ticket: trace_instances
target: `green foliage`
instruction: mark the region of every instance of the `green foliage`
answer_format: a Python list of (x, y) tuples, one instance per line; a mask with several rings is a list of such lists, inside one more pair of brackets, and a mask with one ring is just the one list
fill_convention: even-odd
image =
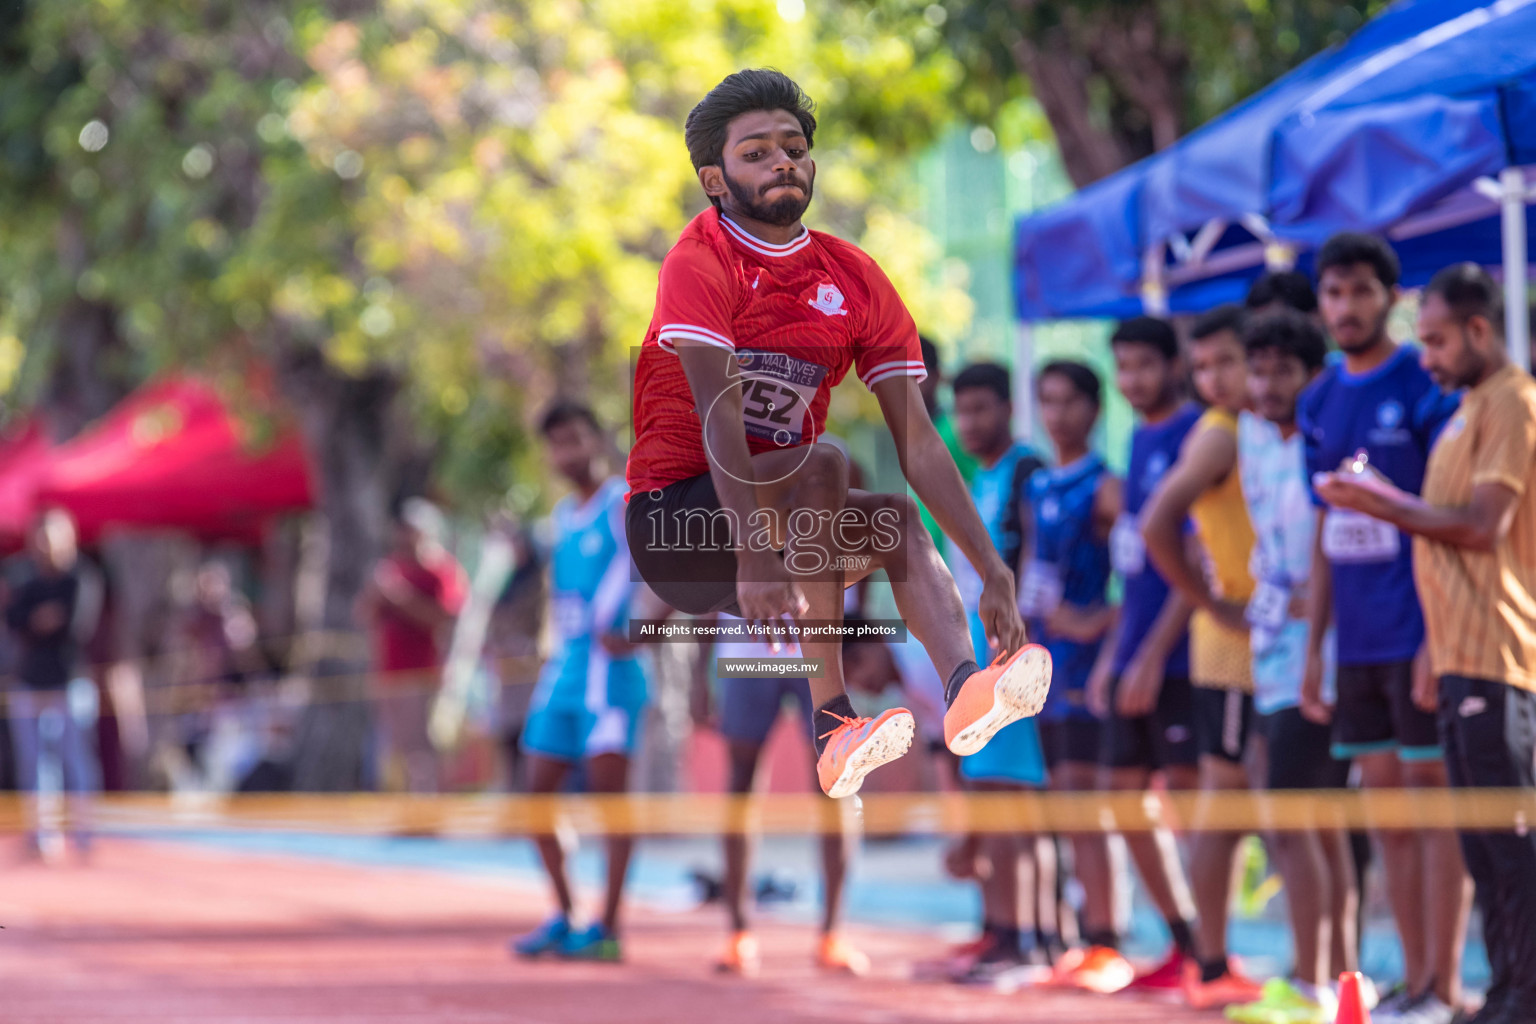
[[(818, 203), (812, 223), (869, 245), (925, 322), (954, 331), (969, 315), (962, 290), (931, 275), (932, 250), (902, 211), (912, 193), (904, 156), (925, 143), (954, 115), (946, 100), (964, 75), (930, 26), (903, 6), (834, 5), (812, 12), (768, 0), (388, 0), (348, 20), (320, 1), (90, 0), (54, 6), (33, 1), (4, 36), (0, 96), (0, 244), (0, 384), (25, 399), (67, 340), (54, 335), (61, 308), (78, 297), (110, 307), (142, 374), (167, 365), (276, 357), (295, 342), (319, 345), (334, 365), (355, 372), (385, 364), (400, 373), (420, 432), (440, 451), (439, 484), (465, 501), (494, 500), (516, 481), (541, 480), (524, 425), (554, 393), (585, 394), (614, 425), (627, 421), (629, 353), (648, 323), (659, 260), (703, 200), (682, 145), (681, 119), (721, 77), (742, 66), (779, 65), (821, 101)], [(26, 338), (27, 360), (7, 381), (6, 339)], [(523, 486), (523, 501), (545, 497)]]

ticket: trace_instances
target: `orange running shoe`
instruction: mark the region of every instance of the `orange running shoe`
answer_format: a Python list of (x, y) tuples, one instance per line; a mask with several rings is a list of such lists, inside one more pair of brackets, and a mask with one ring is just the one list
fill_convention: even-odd
[(946, 744), (953, 753), (963, 756), (976, 753), (1001, 729), (1015, 721), (1038, 714), (1044, 705), (1052, 674), (1052, 661), (1046, 649), (1036, 644), (1026, 644), (1010, 657), (1000, 654), (990, 667), (975, 672), (962, 683), (944, 718)]
[(861, 717), (850, 718), (823, 711), (841, 723), (820, 737), (828, 740), (817, 762), (818, 779), (825, 793), (832, 798), (846, 797), (858, 791), (865, 776), (875, 768), (903, 755), (911, 746), (916, 721), (906, 708), (893, 708), (873, 719)]
[(869, 957), (846, 940), (835, 934), (827, 934), (822, 937), (816, 958), (816, 965), (824, 970), (849, 974), (856, 977), (861, 977), (869, 973), (871, 966)]
[(1135, 979), (1135, 969), (1119, 951), (1110, 947), (1096, 946), (1083, 950), (1069, 950), (1057, 964), (1052, 979), (1053, 984), (1080, 989), (1101, 994), (1112, 994), (1127, 988)]
[(1262, 985), (1245, 975), (1233, 958), (1228, 958), (1226, 970), (1221, 976), (1211, 981), (1203, 981), (1198, 963), (1191, 961), (1185, 967), (1182, 987), (1186, 1001), (1191, 1008), (1201, 1010), (1226, 1007), (1230, 1005), (1254, 1002), (1260, 999), (1263, 993)]
[(715, 961), (715, 970), (720, 973), (736, 974), (745, 977), (756, 977), (760, 968), (760, 957), (757, 939), (749, 931), (739, 931), (732, 934), (721, 954)]
[(1127, 986), (1127, 990), (1149, 992), (1179, 992), (1184, 986), (1186, 958), (1178, 949), (1173, 948), (1163, 963), (1150, 971), (1137, 975), (1131, 983)]

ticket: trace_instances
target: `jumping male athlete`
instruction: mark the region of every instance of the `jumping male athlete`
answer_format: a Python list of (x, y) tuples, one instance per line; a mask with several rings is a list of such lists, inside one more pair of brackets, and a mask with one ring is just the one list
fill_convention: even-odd
[[(925, 371), (915, 324), (888, 279), (862, 250), (800, 223), (812, 196), (816, 169), (810, 155), (816, 123), (809, 100), (795, 83), (775, 70), (746, 70), (727, 77), (693, 109), (684, 128), (690, 157), (712, 206), (693, 219), (662, 264), (655, 314), (638, 357), (634, 389), (635, 442), (628, 462), (627, 534), (638, 572), (664, 601), (686, 614), (729, 611), (760, 627), (792, 620), (839, 627), (845, 586), (882, 568), (890, 578), (899, 612), (946, 681), (945, 741), (956, 754), (974, 754), (1002, 727), (1040, 711), (1049, 684), (1050, 660), (1043, 648), (1026, 644), (1010, 568), (997, 553), (917, 389)], [(911, 488), (983, 578), (978, 612), (998, 660), (986, 670), (977, 665), (959, 593), (909, 497), (850, 489), (846, 458), (830, 444), (818, 444), (833, 388), (851, 368), (877, 397)], [(873, 719), (856, 717), (843, 687), (840, 635), (799, 635), (802, 656), (822, 662), (821, 675), (811, 677), (819, 782), (830, 797), (852, 795), (870, 770), (903, 754), (911, 743), (915, 719), (905, 708), (889, 709)]]

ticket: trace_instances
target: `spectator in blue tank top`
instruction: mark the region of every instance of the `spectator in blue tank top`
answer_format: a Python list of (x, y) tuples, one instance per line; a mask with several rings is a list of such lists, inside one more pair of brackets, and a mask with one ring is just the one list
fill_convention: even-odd
[[(1110, 472), (1101, 456), (1088, 447), (1100, 413), (1102, 385), (1091, 367), (1074, 361), (1053, 361), (1036, 371), (1036, 391), (1041, 421), (1054, 449), (1056, 466), (1036, 472), (1026, 484), (1026, 539), (1020, 559), (1020, 610), (1027, 620), (1033, 640), (1051, 651), (1054, 673), (1052, 690), (1039, 724), (1052, 790), (1088, 793), (1097, 789), (1100, 724), (1086, 705), (1086, 683), (1118, 611), (1108, 600), (1110, 569), (1108, 541), (1122, 502), (1120, 481)], [(1078, 926), (1086, 948), (1068, 953), (1072, 974), (1105, 973), (1116, 968), (1127, 981), (1134, 973), (1119, 951), (1115, 920), (1115, 880), (1106, 834), (1096, 832), (1072, 835), (1073, 864), (1084, 893)]]
[[(959, 442), (978, 466), (970, 480), (971, 498), (995, 548), (1010, 567), (1017, 566), (1021, 541), (1020, 497), (1029, 478), (1043, 464), (1012, 432), (1011, 373), (995, 363), (976, 363), (962, 369), (953, 379), (954, 417)], [(1030, 896), (1042, 888), (1022, 881), (1051, 868), (1037, 859), (1033, 835), (994, 833), (981, 836), (977, 847), (991, 869), (981, 882), (985, 919), (982, 951), (968, 969), (973, 980), (984, 979), (1022, 964), (1021, 932), (1029, 936), (1029, 945), (1046, 932), (1057, 931), (1043, 922), (1055, 916)], [(1011, 791), (1042, 786), (1047, 778), (1035, 719), (1029, 717), (1005, 726), (982, 751), (960, 758), (960, 776), (967, 788), (982, 791)], [(978, 663), (989, 664), (999, 649), (996, 637), (988, 636), (979, 610), (984, 580), (953, 545), (948, 559), (967, 614)], [(1024, 914), (1020, 912), (1022, 889)]]
[[(1110, 538), (1111, 562), (1124, 584), (1118, 624), (1104, 644), (1087, 683), (1087, 704), (1101, 720), (1100, 789), (1138, 792), (1147, 789), (1155, 773), (1161, 773), (1169, 790), (1192, 790), (1196, 783), (1192, 701), (1186, 630), (1192, 607), (1169, 588), (1145, 554), (1138, 522), (1143, 506), (1176, 458), (1183, 441), (1202, 413), (1200, 407), (1184, 398), (1185, 372), (1173, 326), (1154, 317), (1138, 317), (1119, 324), (1110, 338), (1118, 387), (1140, 420), (1132, 438), (1122, 502)], [(1181, 984), (1185, 959), (1195, 957), (1192, 901), (1176, 849), (1168, 833), (1127, 834), (1126, 844), (1150, 896), (1170, 929), (1174, 948), (1161, 966), (1131, 983), (1134, 988), (1177, 990)]]
[[(1309, 637), (1301, 707), (1314, 721), (1332, 721), (1333, 756), (1357, 761), (1363, 786), (1372, 788), (1445, 788), (1447, 778), (1432, 701), (1416, 699), (1415, 676), (1428, 677), (1422, 614), (1414, 583), (1410, 543), (1397, 527), (1353, 510), (1329, 508), (1313, 491), (1318, 510), (1309, 595)], [(1405, 492), (1420, 493), (1431, 444), (1457, 404), (1455, 396), (1443, 395), (1419, 362), (1417, 348), (1395, 344), (1385, 328), (1399, 292), (1399, 262), (1386, 242), (1369, 235), (1342, 233), (1326, 242), (1316, 260), (1323, 323), (1344, 356), (1342, 363), (1329, 366), (1303, 394), (1296, 411), (1310, 479), (1348, 465), (1379, 473)], [(1404, 829), (1377, 835), (1404, 956), (1406, 1001), (1377, 1014), (1376, 1020), (1449, 1024), (1459, 999), (1459, 977), (1470, 892), (1454, 832)], [(1337, 697), (1331, 708), (1322, 701), (1324, 641), (1336, 635)]]

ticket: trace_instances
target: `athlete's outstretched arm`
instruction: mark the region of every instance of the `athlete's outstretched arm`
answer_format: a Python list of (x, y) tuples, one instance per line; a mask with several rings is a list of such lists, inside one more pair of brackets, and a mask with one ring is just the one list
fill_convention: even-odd
[(746, 438), (741, 388), (734, 376), (735, 354), (707, 344), (679, 338), (672, 342), (687, 377), (701, 423), (712, 480), (722, 507), (729, 511), (737, 555), (737, 595), (742, 617), (752, 622), (806, 614), (807, 601), (774, 550), (752, 551), (745, 539), (760, 507), (752, 461)]
[(872, 387), (896, 446), (905, 478), (944, 532), (956, 544), (982, 577), (983, 589), (978, 610), (990, 642), (1010, 654), (1025, 643), (1025, 630), (1017, 608), (1014, 575), (994, 546), (949, 451), (931, 422), (913, 376), (894, 376), (878, 382)]
[(1148, 555), (1161, 575), (1194, 606), (1206, 610), (1233, 628), (1246, 630), (1242, 606), (1222, 600), (1213, 594), (1198, 565), (1188, 555), (1184, 537), (1184, 524), (1194, 503), (1204, 492), (1218, 484), (1237, 469), (1236, 438), (1226, 430), (1204, 429), (1191, 438), (1175, 464), (1159, 484), (1143, 515), (1142, 531)]

